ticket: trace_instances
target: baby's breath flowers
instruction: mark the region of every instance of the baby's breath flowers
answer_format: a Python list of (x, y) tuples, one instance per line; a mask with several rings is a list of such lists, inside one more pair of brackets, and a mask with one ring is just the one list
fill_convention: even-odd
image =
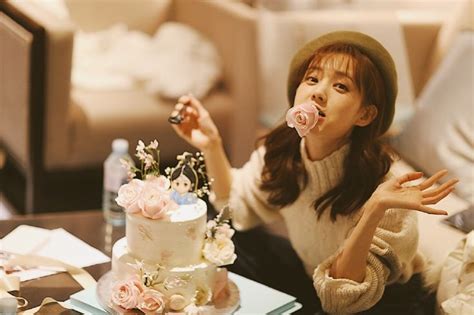
[(137, 168), (131, 160), (125, 159), (120, 160), (122, 166), (126, 168), (129, 180), (133, 179), (139, 174), (141, 179), (145, 179), (149, 175), (157, 177), (160, 175), (159, 165), (160, 161), (160, 156), (159, 143), (155, 138), (147, 147), (142, 140), (139, 140), (138, 144), (136, 148), (136, 153), (135, 155), (138, 159), (140, 163), (140, 168)]

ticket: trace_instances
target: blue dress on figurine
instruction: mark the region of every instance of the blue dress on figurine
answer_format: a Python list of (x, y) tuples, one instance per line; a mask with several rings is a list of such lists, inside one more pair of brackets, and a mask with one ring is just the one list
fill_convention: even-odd
[(178, 205), (186, 205), (193, 204), (197, 202), (197, 198), (196, 194), (191, 192), (187, 192), (183, 194), (180, 194), (178, 191), (174, 190), (173, 190), (170, 195), (170, 198), (175, 201)]

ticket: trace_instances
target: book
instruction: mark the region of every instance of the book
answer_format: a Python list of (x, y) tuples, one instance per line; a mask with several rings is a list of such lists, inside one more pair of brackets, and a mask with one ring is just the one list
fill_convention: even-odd
[(72, 308), (77, 311), (86, 314), (96, 314), (100, 315), (104, 314), (104, 315), (108, 314), (101, 306), (98, 300), (96, 290), (96, 285), (91, 287), (83, 290), (73, 294), (69, 297), (69, 302)]
[(296, 302), (296, 298), (290, 295), (244, 277), (231, 272), (229, 272), (229, 278), (236, 284), (239, 289), (240, 295), (240, 306), (235, 313), (236, 314), (246, 315), (251, 314), (267, 314), (271, 315), (290, 314), (300, 309), (302, 305)]

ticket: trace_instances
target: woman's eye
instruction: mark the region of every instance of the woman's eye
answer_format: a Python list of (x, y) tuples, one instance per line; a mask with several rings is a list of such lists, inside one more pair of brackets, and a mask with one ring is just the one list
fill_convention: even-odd
[(312, 76), (308, 76), (307, 81), (311, 82), (312, 83), (318, 83), (319, 81), (317, 77)]
[(176, 182), (176, 186), (180, 186), (180, 183), (178, 182)]
[(337, 83), (336, 85), (335, 83), (335, 87), (340, 90), (344, 92), (347, 92), (348, 90), (347, 86), (341, 83)]
[(188, 187), (188, 183), (184, 183), (184, 186), (187, 187)]

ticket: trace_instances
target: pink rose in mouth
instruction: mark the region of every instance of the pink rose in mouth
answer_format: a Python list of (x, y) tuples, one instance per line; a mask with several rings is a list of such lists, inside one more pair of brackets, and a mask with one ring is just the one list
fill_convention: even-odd
[(303, 137), (307, 135), (311, 129), (315, 127), (318, 121), (319, 117), (319, 111), (313, 103), (309, 102), (304, 103), (300, 104), (293, 107), (288, 110), (286, 116), (287, 125), (292, 128), (295, 128), (299, 136)]

